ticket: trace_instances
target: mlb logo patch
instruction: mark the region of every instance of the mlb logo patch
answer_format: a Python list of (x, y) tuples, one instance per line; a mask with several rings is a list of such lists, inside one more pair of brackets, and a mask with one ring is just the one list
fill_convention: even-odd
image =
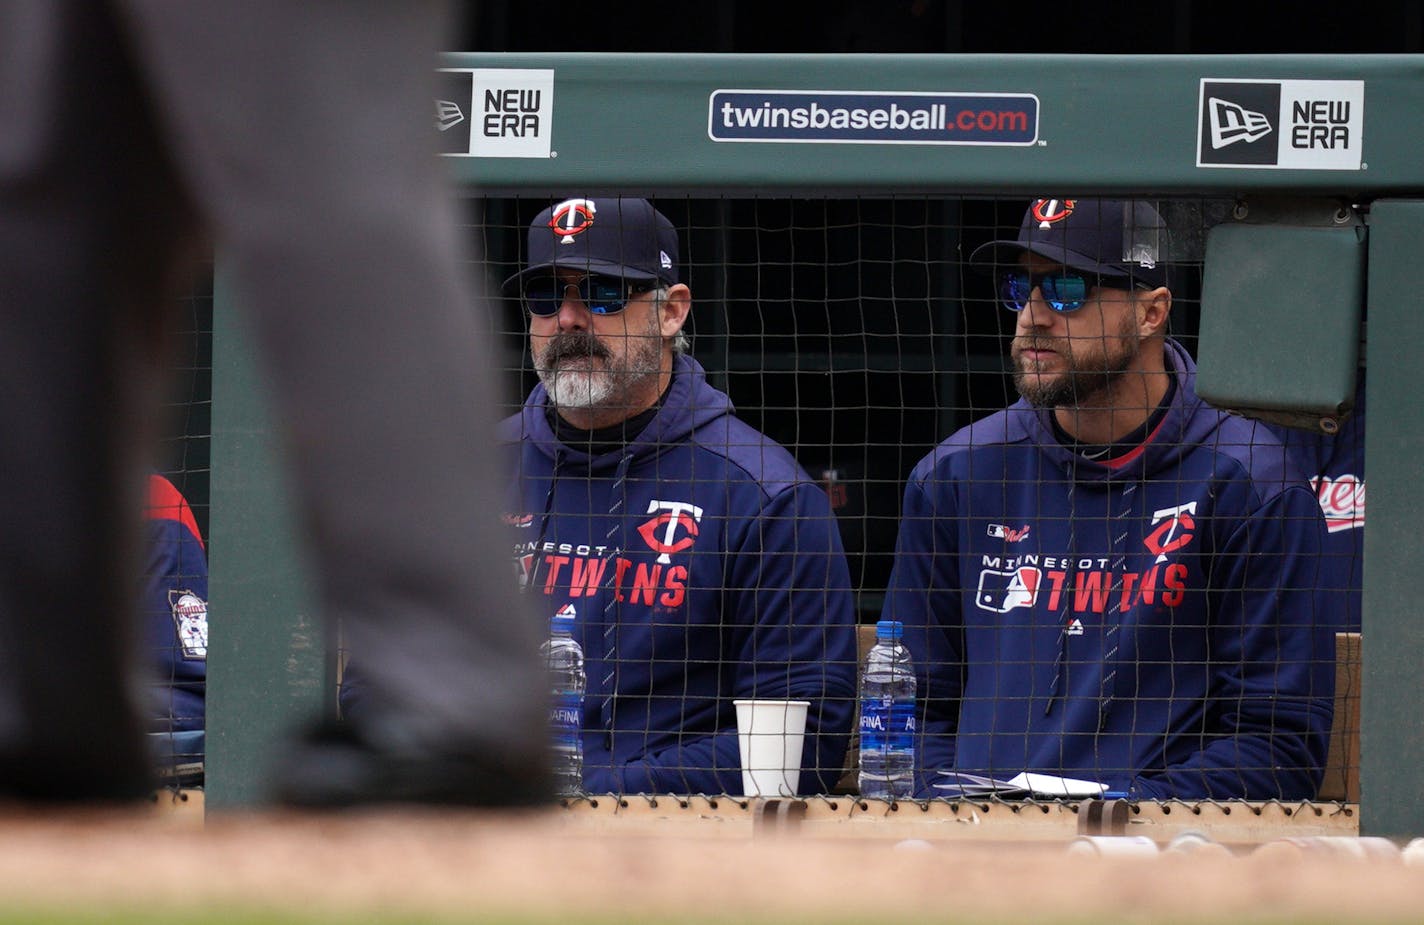
[(1042, 574), (1038, 567), (1024, 566), (1015, 569), (1003, 570), (988, 568), (981, 570), (975, 602), (980, 609), (1002, 614), (1017, 608), (1031, 608), (1035, 604), (1040, 586)]
[(1029, 525), (1024, 525), (1018, 528), (1014, 528), (1004, 524), (990, 523), (987, 528), (987, 535), (992, 538), (1001, 539), (1011, 543), (1020, 542), (1026, 538), (1030, 531)]

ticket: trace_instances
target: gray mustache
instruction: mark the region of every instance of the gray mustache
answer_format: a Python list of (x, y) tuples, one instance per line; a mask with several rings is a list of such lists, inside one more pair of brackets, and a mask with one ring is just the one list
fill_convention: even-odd
[(543, 365), (550, 367), (563, 359), (592, 357), (609, 360), (611, 352), (590, 332), (569, 331), (555, 335), (548, 343), (543, 354)]

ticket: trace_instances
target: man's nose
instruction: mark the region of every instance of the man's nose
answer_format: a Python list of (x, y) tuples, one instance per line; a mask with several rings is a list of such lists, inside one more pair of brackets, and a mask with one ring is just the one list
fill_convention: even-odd
[(1053, 322), (1057, 314), (1047, 303), (1039, 286), (1033, 286), (1024, 308), (1019, 312), (1016, 327), (1020, 332), (1049, 327)]
[(563, 283), (562, 295), (559, 309), (557, 313), (557, 322), (560, 330), (581, 330), (588, 327), (591, 313), (580, 296), (578, 282), (571, 282)]

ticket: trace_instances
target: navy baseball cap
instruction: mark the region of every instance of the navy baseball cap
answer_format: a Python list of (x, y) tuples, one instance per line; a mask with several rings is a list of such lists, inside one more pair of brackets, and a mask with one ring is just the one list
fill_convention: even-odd
[(644, 198), (569, 198), (540, 211), (528, 229), (527, 267), (504, 282), (505, 292), (516, 291), (527, 279), (550, 274), (557, 268), (619, 276), (632, 281), (673, 285), (678, 282), (677, 266), (678, 238), (673, 224)]
[(1070, 268), (1109, 277), (1124, 277), (1153, 287), (1167, 285), (1168, 274), (1162, 258), (1167, 251), (1167, 228), (1160, 214), (1148, 203), (1138, 200), (1080, 199), (1036, 199), (1025, 213), (1017, 240), (994, 240), (975, 249), (969, 258), (971, 266), (988, 271), (1015, 266), (1023, 253), (1032, 253)]

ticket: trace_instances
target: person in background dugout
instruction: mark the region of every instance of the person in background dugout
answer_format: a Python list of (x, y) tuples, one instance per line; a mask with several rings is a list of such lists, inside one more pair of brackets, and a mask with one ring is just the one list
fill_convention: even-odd
[[(577, 612), (574, 634), (585, 652), (587, 684), (583, 715), (584, 788), (594, 793), (742, 793), (734, 698), (810, 700), (799, 792), (826, 792), (840, 775), (854, 710), (855, 642), (851, 584), (840, 538), (826, 496), (783, 447), (736, 419), (730, 398), (709, 385), (683, 334), (693, 295), (677, 274), (678, 237), (670, 221), (641, 198), (568, 199), (541, 211), (528, 228), (528, 266), (505, 284), (529, 311), (531, 357), (540, 380), (519, 414), (502, 423), (511, 481), (505, 507), (515, 570), (545, 618), (571, 605)], [(358, 709), (353, 691), (343, 700), (349, 709)]]
[(1362, 367), (1358, 372), (1353, 412), (1341, 424), (1336, 434), (1330, 435), (1277, 425), (1272, 427), (1304, 473), (1308, 474), (1326, 522), (1328, 533), (1324, 556), (1332, 562), (1332, 568), (1344, 570), (1349, 576), (1344, 591), (1342, 631), (1359, 632), (1362, 626), (1363, 534), (1366, 513), (1365, 465), (1366, 372)]
[(273, 409), (322, 613), (366, 658), (368, 706), (360, 723), (316, 727), (280, 747), (280, 767), (253, 788), (266, 799), (317, 808), (392, 802), (518, 807), (553, 798), (543, 728), (547, 694), (536, 658), (538, 633), (512, 589), (488, 521), (496, 511), (489, 351), (479, 318), (487, 305), (469, 286), (469, 252), (431, 116), (451, 6), (438, 0), (377, 3), (187, 0), (5, 0), (0, 15), (0, 432), (25, 437), (0, 444), (0, 743), (0, 797), (36, 801), (141, 801), (152, 794), (153, 778), (137, 673), (142, 660), (134, 577), (140, 573), (141, 485), (155, 438), (163, 391), (153, 357), (204, 254), (214, 250), (245, 322)]
[(919, 462), (909, 477), (884, 617), (902, 622), (919, 677), (920, 795), (935, 796), (954, 771), (1004, 779), (1028, 771), (1095, 781), (1141, 799), (1310, 799), (1321, 781), (1333, 711), (1333, 635), (1340, 617), (1326, 603), (1343, 581), (1321, 558), (1326, 526), (1309, 487), (1266, 426), (1212, 409), (1194, 393), (1195, 367), (1185, 350), (1166, 334), (1172, 298), (1163, 264), (1167, 228), (1145, 202), (1057, 198), (1031, 204), (1016, 240), (991, 242), (973, 252), (971, 263), (995, 275), (1000, 302), (1017, 318), (1011, 352), (1019, 402), (956, 433)]
[(149, 710), (149, 733), (162, 778), (179, 783), (193, 783), (200, 779), (204, 752), (206, 661), (208, 638), (208, 572), (204, 544), (191, 508), (185, 498), (169, 480), (154, 472), (149, 477), (149, 495), (144, 514), (146, 528), (145, 561), (142, 604), (147, 646), (156, 670)]

